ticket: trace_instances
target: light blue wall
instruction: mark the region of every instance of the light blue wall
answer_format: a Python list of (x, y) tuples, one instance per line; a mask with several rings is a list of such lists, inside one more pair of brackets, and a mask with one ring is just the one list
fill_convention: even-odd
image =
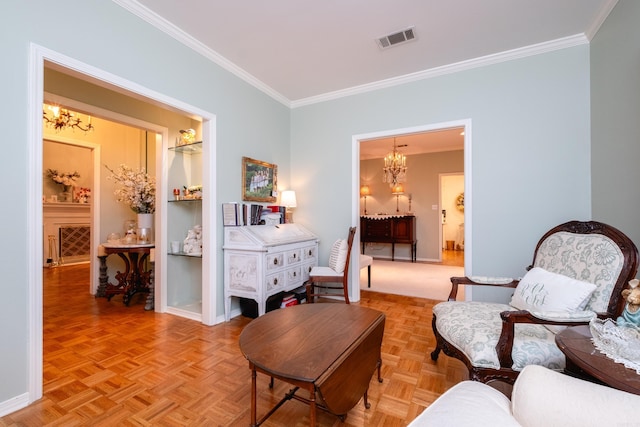
[[(314, 105), (294, 109), (292, 116), (292, 175), (294, 187), (299, 190), (295, 221), (307, 224), (321, 237), (321, 259), (327, 260), (330, 244), (345, 232), (351, 221), (352, 158), (351, 153), (352, 135), (466, 119), (472, 119), (472, 164), (471, 185), (473, 194), (472, 207), (472, 274), (520, 277), (531, 261), (535, 245), (542, 234), (555, 225), (572, 219), (587, 220), (591, 217), (589, 115), (589, 47), (585, 45), (512, 61)], [(474, 298), (489, 294), (474, 291)]]
[[(280, 185), (297, 190), (298, 204), (294, 217), (322, 237), (321, 259), (327, 260), (328, 246), (350, 226), (352, 175), (351, 139), (353, 135), (465, 119), (472, 120), (472, 234), (473, 274), (519, 276), (531, 259), (534, 245), (542, 232), (567, 219), (591, 219), (590, 47), (580, 46), (314, 105), (290, 110), (109, 1), (61, 0), (55, 4), (42, 0), (2, 2), (0, 6), (0, 47), (4, 60), (0, 72), (3, 101), (0, 111), (4, 121), (0, 175), (5, 197), (0, 233), (7, 244), (0, 249), (0, 267), (3, 273), (0, 304), (1, 403), (27, 391), (27, 282), (26, 207), (28, 64), (29, 42), (36, 43), (217, 115), (217, 206), (224, 201), (237, 201), (240, 197), (240, 158), (246, 156), (278, 164)], [(633, 216), (638, 204), (636, 163), (638, 126), (638, 47), (631, 43), (637, 39), (638, 4), (631, 0), (621, 0), (594, 41), (592, 67), (594, 90), (593, 209), (598, 219), (610, 220), (634, 237)], [(218, 256), (219, 283), (223, 264)]]
[(592, 192), (594, 218), (615, 226), (629, 236), (636, 244), (640, 244), (640, 223), (637, 216), (640, 211), (640, 31), (640, 2), (633, 0), (620, 0), (592, 41), (591, 48), (591, 82), (592, 104), (591, 110), (592, 130)]
[[(3, 56), (3, 65), (0, 70), (0, 84), (3, 101), (0, 105), (0, 114), (4, 121), (0, 167), (0, 177), (4, 183), (2, 219), (0, 231), (5, 243), (0, 250), (0, 269), (2, 276), (0, 307), (0, 352), (2, 359), (0, 366), (0, 404), (27, 392), (28, 337), (27, 264), (26, 220), (27, 142), (29, 47), (32, 42), (214, 114), (217, 118), (217, 138), (216, 167), (218, 200), (213, 204), (216, 210), (222, 201), (239, 201), (241, 197), (241, 157), (247, 156), (277, 164), (282, 181), (287, 182), (289, 178), (290, 153), (289, 149), (290, 113), (288, 108), (136, 17), (111, 1), (60, 0), (54, 3), (42, 0), (0, 2), (0, 50)], [(218, 314), (222, 315), (222, 241), (216, 244), (218, 252)]]

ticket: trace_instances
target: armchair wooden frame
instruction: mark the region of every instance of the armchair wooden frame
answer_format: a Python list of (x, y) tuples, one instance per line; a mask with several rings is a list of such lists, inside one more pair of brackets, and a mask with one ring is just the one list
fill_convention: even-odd
[[(307, 303), (314, 303), (315, 297), (338, 296), (343, 296), (347, 305), (350, 304), (348, 291), (349, 272), (351, 253), (353, 243), (356, 231), (356, 227), (350, 227), (347, 240), (347, 253), (344, 270), (342, 274), (322, 275), (313, 275), (313, 270), (311, 273), (309, 279), (306, 283), (306, 293)], [(318, 289), (326, 289), (341, 290), (343, 291), (343, 295), (337, 293), (317, 292)], [(337, 285), (339, 283), (342, 285)]]
[[(471, 362), (464, 353), (448, 342), (439, 333), (436, 326), (436, 315), (433, 315), (432, 326), (436, 339), (436, 347), (431, 354), (431, 359), (436, 361), (441, 350), (447, 355), (461, 360), (467, 367), (470, 379), (486, 383), (497, 380), (511, 384), (515, 382), (519, 372), (512, 369), (513, 361), (511, 356), (514, 339), (514, 328), (516, 323), (522, 323), (573, 326), (588, 324), (588, 322), (570, 321), (563, 322), (546, 320), (538, 318), (527, 310), (507, 311), (501, 313), (502, 327), (501, 335), (496, 346), (496, 350), (500, 365), (499, 369), (473, 366)], [(624, 300), (621, 295), (622, 290), (628, 286), (628, 282), (635, 277), (638, 267), (638, 250), (634, 243), (623, 233), (611, 226), (595, 221), (584, 222), (576, 221), (570, 221), (554, 228), (549, 231), (541, 238), (536, 247), (533, 258), (534, 262), (526, 269), (529, 270), (533, 267), (538, 250), (546, 238), (558, 232), (566, 232), (580, 234), (601, 234), (611, 239), (620, 249), (624, 257), (624, 263), (617, 280), (612, 291), (606, 312), (597, 313), (598, 318), (614, 318), (621, 314), (624, 307)], [(451, 277), (452, 287), (448, 300), (455, 301), (459, 285), (476, 285), (515, 288), (520, 280), (513, 280), (507, 283), (495, 283), (477, 282), (468, 277)]]

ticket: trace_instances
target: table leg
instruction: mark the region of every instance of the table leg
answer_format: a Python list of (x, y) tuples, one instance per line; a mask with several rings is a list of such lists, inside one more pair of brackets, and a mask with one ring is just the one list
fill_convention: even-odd
[(149, 292), (147, 296), (146, 303), (144, 309), (148, 311), (154, 310), (155, 303), (154, 299), (155, 299), (154, 285), (155, 279), (155, 263), (151, 261), (151, 269), (149, 273)]
[(129, 259), (125, 254), (121, 253), (116, 254), (124, 261), (125, 265), (125, 269), (124, 273), (118, 271), (115, 276), (115, 278), (118, 282), (117, 285), (113, 285), (110, 283), (106, 283), (105, 295), (108, 301), (116, 294), (126, 294), (127, 289), (129, 285), (128, 282), (131, 269), (131, 265)]
[(107, 256), (106, 255), (98, 256), (99, 262), (99, 283), (95, 297), (106, 297), (106, 292), (108, 280), (106, 260)]
[(311, 427), (315, 427), (316, 425), (316, 406), (315, 393), (315, 389), (310, 391), (309, 403), (310, 407), (310, 425)]
[(369, 402), (368, 401), (368, 387), (366, 391), (365, 389), (364, 398), (364, 405), (366, 409), (370, 409), (371, 406)]
[(251, 367), (252, 371), (251, 377), (252, 381), (251, 396), (251, 426), (253, 427), (257, 426), (257, 386), (256, 382), (257, 373), (255, 367)]
[(129, 255), (130, 262), (132, 267), (130, 271), (132, 271), (127, 276), (127, 283), (123, 297), (123, 303), (128, 306), (132, 296), (136, 291), (137, 284), (140, 279), (138, 259), (138, 254), (132, 251)]
[(139, 292), (150, 292), (150, 277), (151, 271), (147, 272), (144, 271), (144, 266), (149, 254), (145, 253), (139, 257), (137, 253), (129, 253), (129, 255), (132, 266), (132, 270), (127, 282), (128, 282), (123, 300), (124, 304), (128, 305), (134, 295)]
[(395, 253), (395, 243), (391, 243), (392, 247), (392, 261), (394, 261)]

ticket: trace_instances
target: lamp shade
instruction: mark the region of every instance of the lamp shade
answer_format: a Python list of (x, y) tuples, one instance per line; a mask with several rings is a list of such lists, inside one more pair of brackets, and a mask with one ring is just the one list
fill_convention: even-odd
[(291, 190), (286, 190), (288, 191), (282, 191), (280, 204), (283, 206), (290, 208), (295, 208), (297, 205), (295, 191)]
[(360, 189), (360, 196), (367, 196), (371, 195), (370, 187), (367, 185), (363, 185)]
[(404, 194), (404, 188), (402, 184), (396, 184), (392, 189), (392, 194), (396, 195), (403, 194)]

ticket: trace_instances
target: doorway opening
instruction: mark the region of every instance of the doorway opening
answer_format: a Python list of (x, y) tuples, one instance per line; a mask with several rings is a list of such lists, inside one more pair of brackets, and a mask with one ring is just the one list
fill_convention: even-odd
[(440, 200), (442, 231), (442, 263), (450, 265), (458, 265), (464, 262), (464, 250), (465, 246), (464, 225), (464, 173), (446, 173), (439, 175)]
[[(354, 158), (352, 189), (352, 224), (359, 224), (359, 217), (364, 214), (364, 197), (360, 197), (360, 187), (368, 184), (370, 192), (366, 199), (368, 214), (404, 214), (410, 212), (415, 215), (418, 241), (417, 246), (417, 262), (443, 262), (443, 235), (439, 173), (462, 173), (467, 207), (463, 215), (465, 225), (464, 236), (471, 236), (471, 220), (470, 209), (472, 192), (471, 183), (471, 119), (465, 119), (456, 121), (356, 135), (352, 138)], [(382, 159), (392, 148), (394, 139), (399, 148), (407, 157), (407, 176), (404, 195), (393, 195), (388, 185), (382, 182)], [(426, 147), (416, 152), (418, 143), (398, 143), (404, 138), (418, 138), (425, 135), (435, 137), (430, 155)], [(439, 165), (452, 151), (458, 151), (458, 165), (438, 170)], [(459, 136), (458, 146), (443, 144), (443, 139), (436, 136), (440, 133), (448, 132)], [(465, 271), (469, 270), (471, 255), (469, 238), (464, 238), (466, 245), (463, 260)], [(360, 265), (354, 269), (353, 284), (359, 284)], [(432, 191), (421, 194), (429, 179)], [(359, 298), (359, 286), (352, 285), (352, 293)], [(380, 200), (376, 200), (374, 185), (380, 190)], [(432, 165), (428, 166), (426, 156), (434, 156)]]
[[(210, 157), (209, 164), (215, 164), (213, 157), (215, 150), (215, 115), (175, 99), (148, 89), (129, 81), (32, 43), (30, 58), (29, 92), (28, 173), (27, 191), (28, 257), (26, 276), (28, 281), (28, 392), (24, 399), (24, 407), (43, 396), (43, 279), (42, 274), (43, 242), (43, 182), (42, 178), (43, 154), (42, 106), (44, 102), (44, 76), (46, 68), (55, 69), (82, 81), (92, 83), (141, 102), (202, 120), (202, 139)], [(153, 143), (158, 147), (166, 148), (168, 137), (167, 128), (111, 111), (118, 121), (156, 132)], [(166, 200), (166, 184), (163, 179), (163, 155), (157, 155), (155, 160), (158, 202), (161, 206), (160, 212), (156, 211), (157, 223), (163, 225), (165, 221), (162, 206)], [(203, 323), (214, 324), (217, 293), (214, 289), (203, 293)], [(159, 224), (156, 233), (156, 247), (159, 253), (166, 253), (166, 242), (162, 239), (163, 231)], [(162, 283), (165, 264), (160, 255), (156, 260), (156, 285)], [(156, 310), (161, 311), (165, 303), (163, 294), (165, 286), (161, 287), (160, 292), (156, 292)], [(205, 176), (209, 185), (211, 201), (216, 199), (214, 176)], [(207, 276), (217, 277), (215, 263), (211, 263), (206, 272)], [(215, 224), (215, 212), (210, 212), (207, 206), (207, 217)], [(91, 247), (91, 258), (97, 257), (97, 244)], [(68, 89), (63, 95), (74, 97), (73, 89)], [(95, 106), (91, 106), (92, 111), (108, 112)], [(212, 231), (212, 240), (216, 242), (215, 231)], [(205, 305), (208, 318), (204, 317)], [(100, 194), (99, 185), (95, 191)], [(99, 212), (97, 204), (94, 209)]]

